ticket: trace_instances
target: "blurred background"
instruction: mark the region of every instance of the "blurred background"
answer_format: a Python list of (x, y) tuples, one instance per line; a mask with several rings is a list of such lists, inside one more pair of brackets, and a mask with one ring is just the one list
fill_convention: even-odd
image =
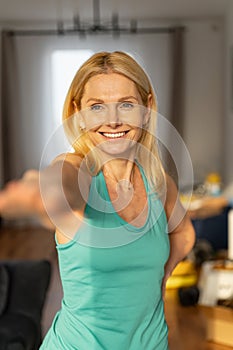
[[(233, 163), (232, 159), (233, 141), (233, 0), (39, 0), (0, 0), (0, 188), (11, 179), (20, 178), (27, 169), (46, 166), (57, 154), (71, 150), (63, 135), (61, 124), (62, 108), (66, 93), (75, 73), (82, 63), (95, 52), (122, 50), (133, 56), (144, 68), (150, 77), (157, 97), (159, 113), (172, 123), (182, 138), (190, 154), (194, 178), (184, 160), (183, 147), (174, 146), (173, 139), (167, 135), (165, 147), (176, 148), (175, 166), (168, 156), (167, 162), (174, 177), (180, 175), (181, 199), (186, 206), (194, 224), (197, 239), (196, 244), (187, 261), (181, 262), (168, 284), (165, 307), (169, 329), (171, 350), (227, 350), (233, 347), (232, 329), (233, 271), (232, 261), (233, 257)], [(62, 294), (53, 232), (27, 221), (23, 223), (5, 222), (0, 226), (0, 300), (4, 300), (1, 293), (5, 290), (5, 301), (13, 296), (14, 303), (8, 303), (12, 310), (0, 306), (0, 341), (2, 332), (8, 332), (10, 341), (15, 333), (14, 325), (21, 326), (21, 318), (7, 324), (3, 317), (18, 309), (20, 318), (30, 299), (39, 293), (37, 343), (47, 331), (60, 305)], [(10, 292), (2, 287), (8, 283), (1, 269), (6, 260), (10, 264), (15, 292)], [(52, 272), (50, 277), (47, 266), (31, 264), (31, 260), (45, 260), (51, 262)], [(195, 306), (199, 296), (199, 291), (203, 291), (200, 300), (211, 308), (204, 310)], [(30, 342), (32, 332), (25, 323), (25, 339)], [(214, 306), (223, 304), (227, 301), (230, 306), (227, 311)], [(20, 291), (22, 270), (24, 274), (25, 289)], [(211, 331), (215, 326), (213, 319), (217, 320), (218, 334)], [(190, 190), (193, 181), (195, 190), (190, 201)], [(18, 260), (28, 260), (28, 265), (18, 265)], [(206, 338), (217, 343), (207, 343)], [(230, 224), (228, 212), (232, 212)], [(34, 345), (30, 349), (39, 349)]]
[[(0, 120), (1, 124), (0, 180), (2, 185), (6, 180), (21, 176), (25, 169), (39, 167), (43, 149), (52, 134), (61, 123), (62, 106), (67, 89), (74, 74), (82, 62), (94, 52), (102, 50), (123, 50), (134, 56), (143, 66), (151, 78), (157, 96), (159, 113), (166, 117), (175, 126), (182, 137), (190, 153), (193, 165), (195, 183), (203, 182), (209, 172), (216, 172), (221, 175), (221, 180), (226, 186), (233, 178), (232, 150), (233, 146), (233, 91), (233, 5), (231, 0), (158, 0), (133, 1), (127, 0), (47, 0), (36, 1), (22, 0), (14, 1), (0, 0), (0, 27), (2, 31), (0, 46), (1, 60)], [(64, 145), (58, 144), (51, 151), (51, 158), (64, 149)]]

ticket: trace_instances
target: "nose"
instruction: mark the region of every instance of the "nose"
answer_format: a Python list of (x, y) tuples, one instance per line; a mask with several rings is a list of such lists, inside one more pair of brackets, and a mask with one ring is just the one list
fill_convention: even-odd
[(108, 125), (109, 125), (113, 128), (115, 128), (123, 123), (120, 120), (120, 115), (117, 106), (117, 104), (109, 104), (108, 108), (108, 112), (107, 119), (106, 121)]

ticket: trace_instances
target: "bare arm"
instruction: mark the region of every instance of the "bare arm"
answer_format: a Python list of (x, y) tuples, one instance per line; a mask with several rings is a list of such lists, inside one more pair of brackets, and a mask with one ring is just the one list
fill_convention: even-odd
[[(0, 192), (0, 214), (3, 218), (11, 220), (11, 219), (15, 219), (31, 217), (36, 217), (42, 215), (44, 221), (45, 212), (40, 194), (39, 183), (39, 171), (31, 169), (25, 172), (21, 179), (11, 181), (5, 185), (5, 186)], [(47, 222), (45, 226), (49, 226), (50, 228), (51, 223)]]
[(178, 196), (178, 192), (175, 184), (173, 180), (167, 175), (167, 195), (165, 205), (165, 209), (168, 221), (169, 236), (170, 244), (170, 255), (165, 267), (165, 274), (164, 278), (163, 289), (165, 289), (166, 282), (175, 267), (181, 260), (185, 258), (192, 248), (194, 244), (195, 240), (195, 233), (191, 222), (189, 218), (186, 214), (179, 200)]
[(86, 167), (86, 163), (74, 154), (66, 154), (68, 155), (58, 157), (52, 164), (52, 165), (40, 174), (40, 184), (41, 194), (46, 211), (50, 219), (54, 224), (56, 228), (56, 232), (59, 242), (63, 243), (73, 238), (82, 221), (83, 213), (88, 197), (91, 178)]
[[(12, 219), (31, 217), (36, 217), (43, 226), (54, 229), (58, 225), (63, 232), (65, 230), (69, 232), (77, 223), (77, 218), (76, 214), (83, 210), (85, 202), (80, 192), (80, 180), (83, 191), (87, 194), (90, 181), (90, 177), (87, 173), (85, 167), (80, 167), (81, 162), (79, 157), (74, 154), (68, 154), (57, 158), (51, 165), (40, 172), (34, 170), (27, 171), (20, 180), (10, 182), (0, 193), (0, 214), (3, 218)], [(70, 226), (65, 226), (66, 222), (70, 222)]]

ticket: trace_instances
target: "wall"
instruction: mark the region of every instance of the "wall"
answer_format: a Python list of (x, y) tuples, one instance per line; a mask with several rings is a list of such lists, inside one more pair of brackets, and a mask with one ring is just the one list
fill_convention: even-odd
[(223, 160), (223, 130), (224, 108), (224, 78), (224, 25), (222, 20), (213, 20), (193, 21), (188, 24), (187, 31), (185, 38), (185, 96), (184, 105), (185, 125), (184, 138), (191, 155), (194, 171), (196, 181), (203, 181), (209, 172), (217, 171), (224, 177)]
[(225, 153), (224, 164), (226, 171), (226, 183), (233, 183), (233, 153), (232, 155), (233, 149), (233, 1), (229, 2), (229, 7), (227, 11), (226, 18), (226, 68), (225, 72), (226, 82), (226, 96), (225, 100), (226, 108), (226, 115), (224, 128), (225, 134), (225, 141), (224, 148), (225, 146), (224, 153)]

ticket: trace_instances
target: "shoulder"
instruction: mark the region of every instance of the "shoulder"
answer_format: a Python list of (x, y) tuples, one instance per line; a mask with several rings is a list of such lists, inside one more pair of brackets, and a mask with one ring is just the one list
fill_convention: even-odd
[(193, 230), (191, 222), (189, 218), (186, 213), (186, 211), (182, 204), (180, 200), (180, 195), (178, 191), (177, 186), (174, 180), (168, 175), (166, 175), (167, 187), (165, 203), (165, 211), (167, 216), (168, 222), (168, 227), (169, 233), (173, 233), (186, 232), (192, 236), (189, 237), (193, 236)]
[(165, 172), (165, 176), (166, 184), (168, 189), (173, 189), (177, 191), (177, 186), (175, 182), (171, 176), (166, 173)]
[(73, 165), (74, 167), (79, 168), (82, 162), (83, 158), (79, 155), (75, 153), (64, 153), (59, 155), (52, 161), (52, 165), (58, 162), (65, 162), (65, 161)]
[(184, 215), (184, 209), (181, 204), (180, 201), (179, 194), (176, 183), (175, 182), (172, 178), (172, 177), (167, 174), (166, 175), (166, 186), (164, 202), (164, 207), (168, 220), (169, 218), (170, 220), (172, 213), (174, 217), (175, 212), (179, 217)]
[(173, 177), (169, 176), (166, 172), (165, 177), (165, 183), (166, 187), (165, 196), (165, 206), (168, 206), (175, 203), (178, 200), (179, 196), (177, 186), (175, 182), (172, 178)]

